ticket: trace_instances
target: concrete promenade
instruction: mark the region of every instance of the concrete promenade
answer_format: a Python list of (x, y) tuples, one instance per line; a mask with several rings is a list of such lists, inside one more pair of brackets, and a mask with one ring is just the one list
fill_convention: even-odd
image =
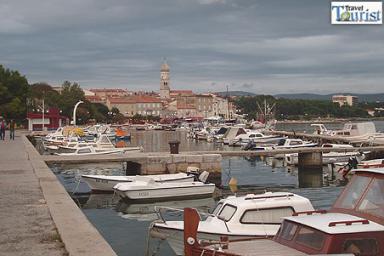
[(5, 141), (0, 141), (0, 255), (53, 255), (78, 255), (82, 256), (101, 255), (117, 255), (72, 200), (55, 176), (42, 160), (40, 156), (26, 137), (17, 132), (15, 140), (11, 142), (7, 136)]

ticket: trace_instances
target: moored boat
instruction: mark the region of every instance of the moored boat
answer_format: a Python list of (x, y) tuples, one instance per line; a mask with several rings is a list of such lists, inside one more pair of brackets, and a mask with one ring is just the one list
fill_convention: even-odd
[[(342, 162), (347, 162), (351, 158), (357, 158), (361, 159), (363, 156), (360, 152), (356, 151), (347, 152), (342, 152), (330, 151), (332, 152), (324, 153), (322, 155), (322, 161), (324, 165), (327, 164)], [(298, 153), (292, 153), (290, 154), (286, 154), (284, 158), (285, 163), (288, 165), (298, 165)], [(328, 148), (349, 149), (353, 148), (353, 146), (348, 144), (332, 144), (328, 143), (321, 146), (324, 148)]]
[(82, 147), (76, 148), (77, 149), (73, 152), (67, 153), (55, 153), (56, 155), (63, 156), (72, 156), (91, 155), (98, 155), (117, 154), (123, 154), (125, 150), (117, 148), (109, 149), (98, 149), (92, 146), (84, 146), (86, 147)]
[(212, 196), (215, 188), (215, 185), (211, 183), (207, 184), (198, 181), (194, 182), (186, 182), (162, 183), (156, 182), (152, 179), (143, 176), (133, 182), (119, 183), (113, 187), (115, 193), (124, 199), (131, 200), (160, 200), (172, 198), (175, 199), (181, 198), (206, 197)]
[(314, 147), (318, 144), (310, 141), (304, 141), (300, 139), (296, 139), (282, 138), (284, 139), (280, 139), (277, 144), (255, 145), (257, 146), (254, 147), (249, 149), (250, 150), (265, 150), (284, 149), (298, 148), (309, 147)]
[(193, 182), (195, 175), (189, 175), (185, 173), (175, 173), (177, 174), (172, 174), (150, 175), (142, 176), (138, 175), (134, 176), (118, 176), (96, 175), (81, 175), (82, 179), (86, 182), (93, 191), (113, 191), (113, 187), (119, 183), (132, 182), (143, 177), (150, 178), (157, 182)]
[[(197, 232), (198, 239), (209, 240), (217, 240), (222, 236), (228, 236), (230, 240), (237, 239), (260, 238), (270, 238), (275, 235), (279, 228), (283, 217), (289, 216), (293, 213), (303, 211), (312, 211), (313, 207), (308, 199), (292, 193), (282, 192), (268, 192), (261, 194), (250, 194), (238, 197), (232, 196), (220, 200), (213, 212), (204, 220), (200, 220)], [(154, 237), (165, 237), (171, 247), (177, 255), (182, 255), (184, 248), (183, 238), (184, 226), (183, 221), (166, 221), (164, 217), (160, 215), (160, 221), (154, 222), (151, 226), (151, 232)], [(159, 213), (162, 213), (161, 208)]]
[(384, 168), (354, 169), (354, 175), (329, 211), (317, 211), (297, 213), (290, 217), (285, 217), (278, 232), (272, 241), (227, 242), (224, 247), (220, 245), (215, 247), (211, 246), (207, 247), (200, 246), (196, 234), (198, 222), (198, 214), (189, 208), (185, 209), (185, 223), (188, 227), (185, 236), (185, 256), (200, 255), (203, 251), (205, 255), (227, 256), (232, 255), (270, 255), (273, 248), (273, 255), (323, 255), (327, 254), (360, 255), (384, 255)]

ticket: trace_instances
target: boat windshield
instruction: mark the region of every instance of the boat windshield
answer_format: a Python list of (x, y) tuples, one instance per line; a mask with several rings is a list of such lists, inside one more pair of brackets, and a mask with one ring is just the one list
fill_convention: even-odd
[(378, 179), (374, 178), (370, 185), (368, 190), (362, 198), (358, 207), (358, 211), (359, 211), (373, 215), (379, 217), (384, 218), (384, 196), (383, 198), (384, 190), (384, 180), (382, 179)]
[(334, 208), (354, 209), (358, 212), (367, 214), (381, 218), (384, 218), (384, 179), (380, 179), (375, 177), (371, 177), (361, 176), (355, 175), (350, 184), (336, 202)]
[(336, 208), (353, 209), (357, 206), (356, 205), (367, 187), (372, 178), (371, 177), (359, 176), (353, 176), (355, 177), (351, 180), (349, 185), (348, 185), (343, 193), (336, 202), (335, 205)]
[(228, 204), (226, 204), (222, 209), (220, 212), (220, 215), (219, 213), (218, 218), (225, 221), (229, 221), (235, 213), (237, 209), (236, 207)]
[(216, 206), (212, 212), (212, 214), (216, 216), (219, 212), (223, 204), (222, 202), (219, 202)]

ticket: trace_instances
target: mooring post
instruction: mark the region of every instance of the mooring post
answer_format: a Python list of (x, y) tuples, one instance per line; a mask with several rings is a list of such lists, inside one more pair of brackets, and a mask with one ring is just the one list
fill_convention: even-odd
[(313, 153), (298, 153), (298, 171), (299, 183), (299, 187), (322, 187), (323, 183), (322, 152), (317, 152)]
[(179, 149), (180, 141), (176, 140), (172, 140), (174, 141), (169, 141), (170, 150), (170, 154), (179, 154)]

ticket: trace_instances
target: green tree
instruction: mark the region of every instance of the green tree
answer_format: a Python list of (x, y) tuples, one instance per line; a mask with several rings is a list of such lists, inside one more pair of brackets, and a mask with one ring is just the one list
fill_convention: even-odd
[(29, 89), (27, 80), (24, 76), (20, 75), (18, 71), (14, 71), (7, 69), (0, 65), (0, 115), (6, 118), (11, 119), (17, 119), (21, 120), (25, 119), (26, 113), (26, 101)]
[(44, 100), (44, 104), (46, 109), (50, 108), (51, 107), (60, 108), (60, 103), (61, 97), (59, 93), (55, 90), (50, 85), (46, 83), (41, 82), (39, 83), (31, 84), (28, 97), (29, 99), (28, 109), (36, 109), (43, 105), (42, 104), (43, 98)]
[(62, 85), (62, 90), (60, 94), (60, 98), (59, 103), (60, 107), (62, 110), (64, 115), (70, 117), (72, 116), (73, 109), (76, 103), (81, 100), (85, 102), (85, 96), (83, 91), (78, 83), (72, 83), (72, 85), (69, 81), (65, 81)]

